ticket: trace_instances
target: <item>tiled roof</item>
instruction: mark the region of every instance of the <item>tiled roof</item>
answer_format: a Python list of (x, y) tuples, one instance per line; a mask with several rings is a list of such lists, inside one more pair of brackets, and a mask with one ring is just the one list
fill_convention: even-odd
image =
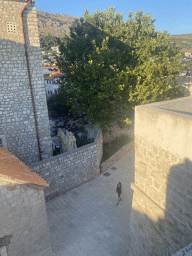
[(35, 173), (26, 165), (21, 161), (5, 148), (4, 147), (0, 147), (0, 174), (10, 177), (10, 178), (14, 178), (18, 180), (21, 180), (27, 183), (34, 184), (42, 186), (49, 186), (49, 185), (45, 180)]
[(63, 75), (59, 69), (58, 71), (56, 71), (50, 74), (50, 75), (45, 77), (45, 80), (49, 80), (63, 76), (64, 74)]
[(46, 66), (48, 67), (44, 66), (43, 68), (45, 69), (49, 69), (51, 68), (54, 69), (59, 67), (57, 66)]

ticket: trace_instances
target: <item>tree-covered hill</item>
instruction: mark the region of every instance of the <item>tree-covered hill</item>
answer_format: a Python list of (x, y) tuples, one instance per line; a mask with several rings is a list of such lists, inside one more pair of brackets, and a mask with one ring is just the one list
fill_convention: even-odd
[(58, 37), (62, 37), (66, 35), (69, 35), (69, 27), (76, 17), (71, 16), (63, 14), (54, 14), (41, 11), (37, 11), (38, 26), (39, 32), (40, 33), (43, 35), (49, 35)]
[(177, 44), (175, 45), (179, 47), (183, 46), (183, 49), (182, 47), (181, 52), (188, 52), (192, 53), (192, 33), (188, 33), (190, 34), (173, 35), (171, 36), (172, 38), (171, 42), (173, 43), (174, 42)]
[[(77, 17), (67, 15), (63, 14), (54, 14), (41, 11), (37, 11), (38, 26), (40, 37), (41, 48), (43, 48), (49, 50), (51, 46), (56, 46), (57, 44), (57, 37), (64, 37), (65, 35), (69, 35), (69, 28), (72, 23)], [(171, 43), (175, 42), (177, 47), (183, 46), (183, 48), (180, 52), (191, 52), (192, 54), (192, 33), (188, 34), (176, 35), (171, 35), (172, 37)]]

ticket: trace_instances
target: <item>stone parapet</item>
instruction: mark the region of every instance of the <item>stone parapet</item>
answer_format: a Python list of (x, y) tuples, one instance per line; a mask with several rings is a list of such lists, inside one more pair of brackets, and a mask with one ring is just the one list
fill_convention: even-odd
[(94, 142), (76, 149), (67, 152), (33, 164), (29, 167), (35, 172), (46, 181), (47, 181), (50, 186), (44, 189), (45, 195), (46, 202), (47, 201), (80, 185), (94, 178), (100, 174), (100, 163), (102, 156), (102, 145), (103, 141), (102, 132), (98, 128), (96, 137)]

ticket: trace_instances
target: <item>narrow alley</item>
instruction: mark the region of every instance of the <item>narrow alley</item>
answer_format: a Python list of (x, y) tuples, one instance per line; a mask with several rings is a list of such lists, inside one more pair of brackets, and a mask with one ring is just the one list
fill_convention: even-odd
[[(50, 231), (51, 245), (55, 256), (79, 256), (83, 255), (88, 256), (121, 256), (132, 255), (129, 243), (129, 221), (131, 212), (132, 198), (132, 192), (131, 185), (134, 181), (134, 148), (133, 148), (103, 174), (98, 177), (50, 201), (46, 202), (47, 214)], [(122, 183), (123, 191), (122, 199), (117, 207), (116, 205), (117, 201), (116, 185), (119, 181)], [(108, 176), (104, 175), (108, 173)]]

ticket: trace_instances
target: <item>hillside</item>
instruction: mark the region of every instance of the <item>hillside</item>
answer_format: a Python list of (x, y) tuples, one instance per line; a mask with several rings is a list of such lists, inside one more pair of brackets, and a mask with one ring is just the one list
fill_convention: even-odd
[(172, 39), (171, 42), (175, 42), (177, 47), (183, 46), (183, 49), (181, 49), (181, 52), (188, 52), (192, 53), (192, 33), (188, 34), (174, 35), (171, 35)]
[(76, 17), (71, 16), (63, 14), (54, 14), (41, 11), (38, 11), (37, 9), (38, 28), (41, 35), (50, 35), (56, 37), (62, 37), (66, 35), (69, 35), (69, 27)]
[[(65, 35), (69, 35), (69, 28), (72, 23), (77, 17), (67, 15), (63, 14), (54, 14), (41, 11), (37, 11), (38, 25), (40, 35), (41, 43), (42, 45), (42, 42), (47, 40), (48, 39), (52, 45), (57, 45), (56, 38), (57, 37), (64, 37)], [(191, 52), (192, 54), (192, 33), (188, 34), (176, 35), (172, 35), (172, 38), (171, 43), (175, 42), (177, 47), (181, 47), (179, 46), (183, 45), (183, 50), (182, 48), (181, 52)], [(44, 40), (42, 36), (46, 36), (49, 35), (49, 37), (44, 37)], [(54, 42), (56, 43), (51, 43)]]

